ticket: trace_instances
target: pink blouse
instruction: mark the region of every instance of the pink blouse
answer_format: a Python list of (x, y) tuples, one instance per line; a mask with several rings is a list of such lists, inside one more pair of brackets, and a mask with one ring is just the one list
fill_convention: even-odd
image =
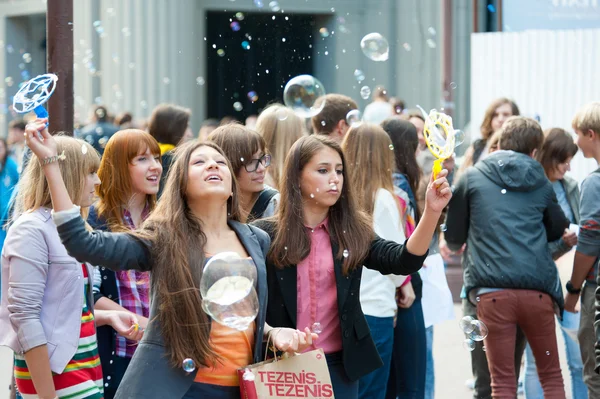
[(320, 323), (322, 330), (319, 337), (307, 351), (322, 348), (326, 354), (341, 351), (342, 345), (341, 328), (339, 318), (336, 280), (332, 250), (328, 227), (328, 219), (325, 219), (321, 224), (314, 228), (306, 227), (311, 237), (311, 247), (309, 255), (297, 265), (297, 328), (302, 331), (306, 327), (311, 328), (315, 322)]

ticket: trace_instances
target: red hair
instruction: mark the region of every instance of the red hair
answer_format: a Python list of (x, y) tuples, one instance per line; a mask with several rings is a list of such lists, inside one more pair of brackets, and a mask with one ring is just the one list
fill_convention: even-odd
[[(160, 150), (158, 142), (148, 133), (137, 129), (126, 129), (117, 132), (110, 138), (104, 150), (98, 173), (101, 183), (96, 189), (99, 200), (95, 207), (99, 217), (104, 219), (112, 232), (130, 230), (125, 224), (123, 218), (123, 212), (132, 193), (132, 183), (128, 166), (135, 157), (149, 149), (152, 154), (160, 157)], [(150, 210), (153, 210), (156, 204), (156, 195), (147, 195), (146, 199)]]

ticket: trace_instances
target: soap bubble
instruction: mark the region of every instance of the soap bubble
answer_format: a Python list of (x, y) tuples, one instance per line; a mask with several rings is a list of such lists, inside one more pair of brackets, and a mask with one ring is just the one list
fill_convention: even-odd
[(406, 42), (403, 44), (403, 48), (407, 51), (411, 51), (412, 48), (410, 44)]
[(236, 18), (240, 21), (243, 21), (245, 17), (243, 13), (242, 12), (238, 12), (235, 14)]
[(165, 77), (163, 78), (163, 82), (165, 85), (169, 85), (171, 82), (171, 81), (169, 77)]
[(183, 360), (182, 367), (185, 372), (190, 373), (194, 371), (196, 369), (195, 364), (193, 360), (189, 358), (187, 358)]
[(471, 333), (474, 329), (475, 327), (472, 323), (475, 319), (471, 316), (465, 316), (459, 321), (459, 325), (463, 333), (467, 334)]
[(200, 76), (196, 78), (196, 81), (197, 85), (202, 86), (205, 84), (205, 79), (202, 77)]
[(473, 325), (473, 330), (469, 333), (467, 334), (468, 338), (469, 338), (474, 341), (482, 341), (488, 336), (489, 332), (488, 328), (487, 327), (482, 321), (478, 320), (473, 320), (471, 323), (472, 327)]
[(14, 82), (13, 78), (9, 76), (5, 78), (5, 84), (10, 87), (12, 87), (14, 83)]
[(269, 4), (271, 11), (276, 12), (280, 11), (281, 8), (280, 7), (279, 3), (276, 1), (271, 1)]
[(365, 80), (365, 76), (364, 72), (358, 69), (357, 68), (354, 72), (354, 76), (356, 79), (358, 83), (360, 83)]
[(200, 290), (203, 310), (216, 322), (236, 330), (245, 331), (257, 316), (259, 306), (255, 286), (257, 276), (256, 267), (250, 259), (243, 259), (235, 252), (223, 252), (214, 256), (209, 260), (204, 268), (200, 285)]
[(287, 119), (288, 117), (288, 111), (287, 109), (282, 107), (283, 108), (279, 108), (276, 112), (276, 115), (278, 120), (283, 121)]
[(360, 125), (362, 117), (361, 113), (358, 109), (354, 109), (354, 110), (349, 111), (346, 116), (346, 122), (348, 126), (352, 127)]
[(31, 63), (32, 61), (32, 57), (30, 53), (24, 53), (22, 57), (24, 62), (27, 63)]
[(465, 139), (465, 135), (463, 131), (459, 130), (454, 130), (454, 134), (455, 146), (456, 147), (460, 146), (464, 141)]
[(502, 189), (501, 192), (501, 194), (506, 194), (507, 190), (506, 189)]
[(456, 89), (457, 87), (457, 86), (456, 82), (451, 82), (450, 85), (449, 85), (452, 90)]
[(235, 21), (233, 21), (232, 23), (231, 21), (230, 27), (232, 30), (232, 31), (236, 32), (240, 30), (241, 28), (239, 22)]
[(330, 35), (328, 29), (325, 27), (323, 27), (319, 29), (319, 34), (320, 32), (321, 37), (325, 38), (329, 36)]
[(474, 351), (476, 347), (476, 343), (471, 339), (467, 338), (463, 341), (463, 347), (469, 351)]
[(487, 9), (488, 9), (490, 13), (495, 13), (496, 11), (496, 9), (494, 5), (490, 4), (488, 4)]
[(436, 48), (437, 46), (434, 40), (432, 39), (427, 39), (426, 44), (427, 42), (428, 47), (432, 48)]
[(311, 327), (311, 332), (315, 333), (316, 334), (320, 334), (323, 330), (322, 326), (320, 322), (315, 322)]
[(440, 226), (440, 230), (443, 232), (445, 232), (447, 229), (447, 225), (445, 224), (441, 224)]
[(429, 34), (433, 36), (436, 35), (436, 31), (435, 28), (431, 27), (429, 27), (428, 30)]
[(247, 96), (252, 102), (256, 102), (258, 99), (258, 95), (255, 91), (252, 91), (248, 92)]
[(374, 61), (384, 61), (388, 60), (389, 56), (389, 46), (388, 42), (385, 37), (378, 33), (371, 33), (365, 36), (364, 36), (360, 43), (363, 54), (370, 59)]
[(258, 8), (263, 8), (264, 6), (263, 2), (261, 1), (263, 0), (254, 0), (254, 5)]
[(217, 51), (217, 55), (220, 57), (224, 57), (225, 55), (225, 51), (222, 49), (218, 49)]
[(349, 256), (349, 251), (346, 249), (344, 249), (343, 253), (343, 257), (346, 258)]
[(239, 102), (235, 102), (233, 105), (234, 110), (239, 111), (237, 112), (242, 111), (243, 107), (241, 103)]
[(251, 47), (249, 42), (247, 41), (242, 41), (241, 45), (244, 50), (249, 50)]
[(290, 108), (298, 115), (305, 118), (313, 117), (321, 112), (325, 105), (324, 98), (317, 102), (317, 98), (324, 97), (326, 93), (323, 84), (311, 75), (300, 75), (291, 79), (286, 85), (284, 89), (284, 102), (286, 106)]
[(368, 99), (371, 94), (371, 89), (367, 86), (363, 86), (360, 91), (360, 94), (361, 98), (366, 99), (364, 100)]

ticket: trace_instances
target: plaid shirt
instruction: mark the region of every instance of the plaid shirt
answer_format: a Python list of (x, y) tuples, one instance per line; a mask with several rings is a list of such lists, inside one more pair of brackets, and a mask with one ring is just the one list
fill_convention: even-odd
[[(149, 285), (150, 277), (149, 272), (142, 272), (134, 270), (129, 270), (125, 271), (119, 271), (115, 272), (120, 305), (131, 312), (145, 317), (149, 317)], [(119, 335), (116, 335), (116, 356), (130, 358), (133, 356), (138, 342), (129, 340)], [(125, 209), (123, 217), (125, 224), (134, 231), (135, 227), (129, 211)], [(142, 213), (142, 221), (149, 215), (149, 209), (146, 205)]]

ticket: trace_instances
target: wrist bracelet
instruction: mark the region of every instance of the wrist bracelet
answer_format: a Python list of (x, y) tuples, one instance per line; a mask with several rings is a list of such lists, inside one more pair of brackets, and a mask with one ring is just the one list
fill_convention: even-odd
[(42, 166), (44, 166), (57, 161), (60, 160), (62, 161), (66, 159), (66, 157), (64, 151), (59, 155), (58, 154), (50, 157), (47, 157), (42, 160), (41, 161)]

